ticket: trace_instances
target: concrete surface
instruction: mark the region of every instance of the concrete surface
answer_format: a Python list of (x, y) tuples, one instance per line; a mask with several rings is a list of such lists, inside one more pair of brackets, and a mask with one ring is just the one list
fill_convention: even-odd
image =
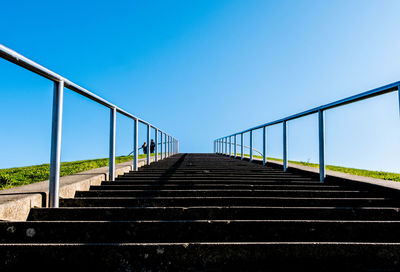
[[(0, 191), (0, 220), (7, 221), (24, 221), (27, 219), (30, 209), (34, 207), (46, 207), (48, 202), (49, 182), (48, 180), (44, 181)], [(91, 185), (100, 185), (102, 181), (108, 180), (109, 169), (108, 166), (94, 169), (93, 169), (60, 178), (60, 189), (59, 194), (60, 198), (70, 198), (74, 197), (76, 191), (82, 191), (89, 190)], [(132, 170), (132, 161), (116, 164), (116, 176), (123, 175), (123, 174)], [(145, 165), (146, 159), (144, 158), (139, 160), (139, 167)], [(150, 162), (154, 162), (154, 157), (152, 157)]]

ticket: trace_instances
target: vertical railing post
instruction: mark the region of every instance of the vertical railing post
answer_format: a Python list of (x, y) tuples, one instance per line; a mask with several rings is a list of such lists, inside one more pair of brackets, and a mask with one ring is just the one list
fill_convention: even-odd
[(238, 157), (237, 156), (237, 136), (235, 133), (234, 138), (234, 158)]
[(138, 119), (134, 119), (134, 144), (133, 161), (133, 167), (134, 171), (138, 171), (138, 121), (139, 123)]
[(228, 155), (228, 140), (226, 136), (225, 139), (225, 155)]
[(242, 132), (241, 134), (241, 160), (243, 160), (244, 156), (244, 136)]
[(149, 124), (147, 124), (147, 165), (150, 165), (151, 162), (150, 161), (151, 156), (150, 153), (150, 143), (151, 139), (150, 141), (151, 135), (151, 128)]
[(250, 162), (254, 161), (253, 160), (253, 130), (250, 130)]
[(160, 135), (160, 155), (161, 161), (164, 157), (163, 156), (163, 132), (161, 132)]
[(320, 182), (324, 182), (326, 176), (325, 165), (325, 126), (324, 115), (325, 115), (323, 110), (319, 110), (318, 113), (318, 118), (319, 138), (319, 166), (320, 178)]
[(167, 145), (168, 137), (166, 133), (164, 134), (165, 136), (165, 143), (164, 141), (165, 147), (165, 158), (169, 157), (168, 156), (168, 152)]
[(224, 147), (224, 155), (228, 154), (227, 153), (227, 142), (226, 144), (227, 139), (225, 138), (223, 139)]
[(287, 171), (288, 163), (288, 145), (287, 128), (287, 121), (283, 121), (283, 171), (285, 172)]
[(155, 129), (155, 160), (157, 163), (158, 159), (158, 129)]
[(116, 124), (116, 108), (110, 108), (110, 134), (109, 153), (109, 180), (114, 182), (115, 178), (115, 144)]
[(266, 128), (264, 125), (263, 130), (263, 165), (266, 165), (267, 160), (266, 145), (267, 145), (266, 138)]
[(167, 139), (167, 152), (168, 158), (170, 155), (170, 146), (169, 145), (170, 137), (168, 134)]
[(59, 188), (60, 170), (62, 130), (63, 101), (63, 94), (64, 84), (63, 80), (58, 82), (54, 82), (53, 98), (52, 119), (51, 147), (50, 156), (49, 196), (49, 207), (54, 208), (59, 208)]
[(232, 154), (231, 149), (232, 151), (231, 145), (232, 147), (232, 138), (233, 137), (229, 136), (229, 156), (230, 158)]

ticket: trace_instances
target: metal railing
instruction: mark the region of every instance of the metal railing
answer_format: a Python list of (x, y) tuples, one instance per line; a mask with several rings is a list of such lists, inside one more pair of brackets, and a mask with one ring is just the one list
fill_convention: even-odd
[[(315, 108), (296, 114), (271, 122), (264, 124), (214, 140), (214, 153), (230, 156), (232, 155), (231, 149), (232, 137), (234, 138), (234, 157), (237, 156), (236, 140), (238, 135), (240, 135), (241, 143), (237, 145), (241, 146), (241, 158), (243, 161), (244, 133), (250, 132), (250, 162), (253, 161), (253, 130), (262, 129), (263, 140), (262, 147), (263, 165), (265, 165), (267, 156), (266, 143), (266, 127), (282, 123), (283, 135), (283, 171), (287, 172), (288, 162), (288, 149), (287, 122), (302, 117), (317, 113), (318, 115), (318, 126), (319, 134), (318, 138), (319, 144), (319, 169), (320, 181), (324, 182), (326, 176), (325, 153), (325, 121), (324, 119), (325, 111), (341, 106), (381, 95), (396, 91), (398, 92), (399, 106), (400, 111), (400, 81), (399, 81), (365, 92)], [(228, 150), (228, 143), (229, 145), (229, 153)]]
[[(119, 113), (133, 120), (134, 122), (134, 145), (133, 168), (136, 172), (138, 169), (138, 124), (139, 122), (147, 126), (147, 143), (150, 143), (151, 128), (155, 130), (155, 142), (158, 143), (158, 134), (160, 134), (161, 152), (161, 159), (162, 159), (179, 152), (179, 144), (178, 140), (151, 124), (135, 116), (116, 106), (104, 99), (92, 93), (80, 86), (12, 50), (0, 44), (0, 57), (46, 78), (54, 82), (53, 110), (52, 115), (51, 149), (50, 164), (49, 191), (49, 207), (59, 207), (59, 190), (60, 168), (61, 142), (62, 121), (63, 109), (63, 92), (65, 87), (92, 100), (110, 109), (109, 164), (109, 181), (115, 180), (115, 154), (116, 114)], [(150, 165), (150, 147), (147, 150), (147, 164)], [(158, 144), (156, 144), (155, 149), (156, 155), (158, 152)], [(155, 156), (155, 161), (158, 161), (158, 156)]]

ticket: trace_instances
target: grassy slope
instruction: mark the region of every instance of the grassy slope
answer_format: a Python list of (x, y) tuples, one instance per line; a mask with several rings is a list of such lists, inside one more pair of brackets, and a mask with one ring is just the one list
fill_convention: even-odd
[[(400, 182), (400, 173), (394, 173), (379, 171), (373, 171), (361, 169), (343, 167), (339, 166), (327, 165), (326, 168), (328, 170), (336, 171), (349, 174), (375, 178)], [(320, 164), (295, 161), (291, 161), (289, 160), (290, 163), (296, 164), (318, 168)], [(268, 157), (268, 160), (276, 161), (280, 161), (280, 162), (284, 161), (282, 159), (272, 158)], [(253, 155), (257, 158), (262, 158), (262, 156)], [(244, 156), (248, 157), (250, 156), (246, 155)]]
[[(4, 169), (0, 169), (0, 189), (10, 188), (42, 181), (49, 179), (49, 164), (43, 164), (41, 165), (23, 167)], [(61, 162), (61, 176), (65, 176), (92, 169), (97, 168), (103, 167), (108, 165), (108, 157), (103, 159), (85, 160), (80, 161), (68, 162)], [(116, 163), (126, 162), (134, 158), (131, 156), (123, 156), (119, 157), (116, 157)], [(138, 158), (143, 158), (147, 155), (141, 154)]]

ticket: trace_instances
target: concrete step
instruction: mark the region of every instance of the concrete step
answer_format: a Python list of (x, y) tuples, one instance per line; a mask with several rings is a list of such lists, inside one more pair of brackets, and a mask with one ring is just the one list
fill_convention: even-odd
[(172, 184), (168, 183), (163, 185), (155, 185), (152, 183), (145, 185), (127, 185), (125, 184), (119, 185), (114, 182), (103, 182), (102, 184), (97, 186), (95, 185), (90, 186), (90, 190), (165, 190), (179, 190), (202, 189), (246, 189), (263, 190), (267, 189), (278, 190), (291, 190), (295, 189), (302, 190), (310, 189), (319, 190), (334, 190), (347, 189), (349, 188), (337, 185), (312, 185), (314, 184), (302, 185), (290, 184), (284, 185), (266, 184), (262, 185), (242, 184), (194, 184), (190, 185), (180, 184)]
[(229, 207), (208, 206), (204, 207), (97, 207), (55, 208), (51, 209), (45, 208), (37, 208), (31, 209), (28, 221), (70, 221), (83, 220), (90, 221), (139, 220), (240, 220), (254, 220), (258, 219), (265, 220), (339, 220), (365, 220), (396, 221), (400, 220), (400, 209), (387, 207), (362, 207), (358, 208), (344, 207), (266, 207), (259, 206), (251, 207)]
[(53, 270), (56, 266), (58, 271), (74, 271), (78, 270), (93, 271), (221, 271), (222, 266), (224, 271), (336, 271), (340, 270), (365, 271), (398, 271), (400, 262), (400, 243), (369, 243), (289, 242), (267, 242), (215, 243), (82, 243), (54, 244), (0, 244), (0, 262), (5, 271), (19, 271), (37, 269), (47, 271)]
[(174, 181), (174, 180), (178, 181), (183, 180), (193, 180), (200, 181), (204, 180), (206, 181), (210, 178), (214, 180), (244, 180), (277, 181), (275, 182), (282, 181), (310, 181), (319, 182), (314, 178), (308, 177), (297, 177), (281, 176), (277, 175), (272, 177), (266, 177), (262, 175), (258, 176), (253, 175), (249, 176), (250, 175), (242, 176), (237, 175), (229, 176), (216, 176), (212, 175), (208, 176), (196, 176), (192, 175), (184, 176), (170, 176), (166, 175), (157, 177), (153, 176), (120, 176), (115, 179), (116, 181), (133, 180), (133, 181), (140, 180), (156, 181), (159, 180), (170, 180)]
[(114, 181), (108, 182), (104, 182), (103, 184), (124, 185), (177, 185), (319, 185), (320, 183), (316, 181), (300, 181), (290, 180), (292, 181), (285, 180), (256, 180), (252, 179), (234, 180), (233, 179), (219, 180), (215, 179), (197, 180), (186, 179), (182, 180), (170, 180), (166, 179), (162, 180), (139, 180), (135, 181), (127, 179), (117, 179)]
[(375, 194), (367, 192), (369, 191), (345, 190), (268, 190), (234, 189), (221, 189), (173, 190), (149, 190), (106, 190), (76, 191), (75, 197), (188, 197), (192, 196), (203, 197), (215, 197), (219, 196), (232, 197), (308, 197), (332, 197), (355, 198), (359, 197), (362, 198), (378, 196)]
[(182, 206), (186, 207), (201, 206), (269, 206), (292, 207), (316, 207), (320, 206), (353, 207), (398, 207), (398, 200), (383, 197), (377, 198), (329, 198), (285, 197), (117, 197), (77, 198), (70, 199), (60, 199), (60, 207), (130, 207), (134, 206), (155, 207)]
[(70, 243), (78, 241), (82, 243), (108, 243), (113, 242), (117, 243), (136, 242), (158, 243), (183, 242), (400, 242), (400, 221), (348, 221), (326, 220), (184, 220), (164, 221), (159, 221), (41, 221), (19, 222), (0, 222), (0, 243)]

